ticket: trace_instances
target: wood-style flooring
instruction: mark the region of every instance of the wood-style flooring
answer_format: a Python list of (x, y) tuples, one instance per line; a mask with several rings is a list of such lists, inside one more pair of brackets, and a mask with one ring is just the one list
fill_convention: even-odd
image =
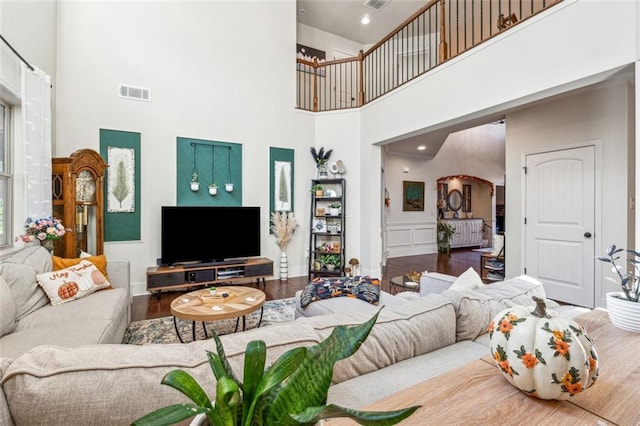
[[(438, 272), (458, 276), (471, 266), (480, 274), (481, 253), (470, 249), (452, 249), (450, 254), (430, 254), (392, 258), (388, 259), (382, 278), (381, 289), (390, 293), (390, 286), (389, 282), (392, 277), (405, 274), (411, 271), (423, 271)], [(141, 295), (133, 297), (132, 321), (162, 317), (171, 315), (170, 306), (171, 301), (180, 294), (192, 290), (184, 290), (172, 292), (163, 292), (159, 295)], [(280, 281), (277, 277), (266, 281), (266, 286), (259, 286), (265, 292), (267, 300), (272, 300), (293, 297), (296, 291), (303, 289), (308, 282), (307, 275), (298, 277), (291, 277), (286, 281)], [(257, 284), (246, 283), (240, 285), (251, 286), (257, 286)]]

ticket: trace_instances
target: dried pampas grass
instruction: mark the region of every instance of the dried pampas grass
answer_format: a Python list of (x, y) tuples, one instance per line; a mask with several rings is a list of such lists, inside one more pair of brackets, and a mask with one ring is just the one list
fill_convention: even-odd
[(298, 224), (293, 212), (283, 212), (277, 211), (271, 213), (271, 226), (270, 228), (276, 238), (276, 242), (282, 251), (286, 251), (287, 246), (294, 233), (295, 229)]

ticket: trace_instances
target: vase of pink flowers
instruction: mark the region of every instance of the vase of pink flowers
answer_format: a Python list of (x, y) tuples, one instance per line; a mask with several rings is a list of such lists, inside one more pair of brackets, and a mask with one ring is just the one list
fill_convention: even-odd
[(54, 241), (63, 237), (67, 230), (62, 223), (60, 219), (49, 216), (51, 217), (48, 217), (37, 219), (28, 218), (25, 224), (26, 232), (25, 234), (18, 237), (20, 239), (24, 242), (32, 242), (38, 240), (42, 246), (46, 248), (48, 251), (53, 252), (54, 248)]

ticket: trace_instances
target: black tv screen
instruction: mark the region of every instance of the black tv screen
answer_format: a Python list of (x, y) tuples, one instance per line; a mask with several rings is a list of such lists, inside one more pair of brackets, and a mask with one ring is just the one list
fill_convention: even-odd
[(227, 206), (223, 207), (203, 206), (162, 206), (161, 229), (161, 264), (166, 265), (201, 263), (213, 263), (231, 259), (241, 259), (261, 255), (260, 212), (260, 207), (235, 207)]

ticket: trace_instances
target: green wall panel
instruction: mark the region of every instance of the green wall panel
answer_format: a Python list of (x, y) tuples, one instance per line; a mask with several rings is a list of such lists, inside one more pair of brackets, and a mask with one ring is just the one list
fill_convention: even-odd
[[(133, 154), (129, 159), (133, 162), (132, 167), (134, 176), (128, 178), (133, 178), (134, 187), (132, 192), (133, 200), (127, 200), (130, 207), (129, 211), (109, 212), (109, 189), (108, 184), (110, 175), (118, 172), (118, 164), (110, 164), (106, 171), (104, 186), (105, 201), (104, 206), (104, 241), (123, 241), (140, 240), (141, 236), (140, 226), (141, 214), (141, 198), (140, 194), (141, 174), (140, 147), (141, 137), (140, 133), (105, 129), (100, 129), (100, 153), (104, 160), (109, 164), (109, 148), (119, 148), (125, 150), (131, 150)], [(132, 170), (127, 167), (128, 172)]]
[[(242, 144), (178, 137), (176, 146), (177, 156), (177, 174), (176, 183), (177, 205), (206, 206), (242, 206)], [(190, 187), (191, 177), (194, 167), (197, 171), (200, 187), (197, 192), (191, 191)], [(208, 194), (208, 185), (213, 182), (218, 186), (217, 195), (213, 196)], [(235, 185), (232, 192), (225, 191), (225, 184), (230, 181)]]

